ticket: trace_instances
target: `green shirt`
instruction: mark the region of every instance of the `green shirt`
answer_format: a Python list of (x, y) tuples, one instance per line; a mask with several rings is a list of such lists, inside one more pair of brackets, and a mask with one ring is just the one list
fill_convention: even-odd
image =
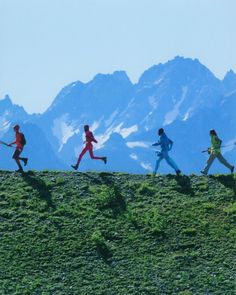
[(211, 145), (212, 143), (211, 152), (213, 154), (219, 154), (221, 152), (220, 149), (222, 141), (215, 135), (211, 135)]

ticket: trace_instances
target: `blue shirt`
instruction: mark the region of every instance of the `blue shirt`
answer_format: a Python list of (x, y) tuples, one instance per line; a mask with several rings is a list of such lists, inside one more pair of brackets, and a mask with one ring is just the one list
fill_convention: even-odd
[(162, 153), (163, 152), (167, 152), (171, 150), (173, 143), (173, 141), (169, 139), (165, 133), (163, 133), (163, 134), (159, 136), (159, 139), (157, 143), (153, 144), (153, 146), (156, 146), (160, 145)]

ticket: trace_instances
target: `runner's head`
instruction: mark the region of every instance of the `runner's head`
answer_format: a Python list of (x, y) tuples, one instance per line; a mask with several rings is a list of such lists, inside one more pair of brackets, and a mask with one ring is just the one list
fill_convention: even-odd
[(158, 135), (162, 135), (164, 133), (164, 129), (162, 128), (161, 127), (158, 131)]
[(213, 129), (210, 130), (210, 135), (214, 135), (217, 136), (217, 134), (215, 130)]
[(19, 131), (20, 127), (19, 125), (15, 125), (13, 128), (14, 131), (17, 132)]
[(84, 129), (85, 133), (87, 131), (89, 131), (89, 125), (84, 125)]

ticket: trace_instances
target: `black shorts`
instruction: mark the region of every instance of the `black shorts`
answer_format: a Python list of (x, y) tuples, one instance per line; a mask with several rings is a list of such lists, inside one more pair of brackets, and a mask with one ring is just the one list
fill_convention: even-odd
[(14, 159), (18, 159), (22, 151), (21, 149), (16, 148), (16, 149), (12, 157)]

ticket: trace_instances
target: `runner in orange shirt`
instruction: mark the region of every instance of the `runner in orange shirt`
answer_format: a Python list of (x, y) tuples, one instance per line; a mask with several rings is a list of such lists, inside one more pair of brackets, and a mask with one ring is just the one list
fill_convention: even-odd
[(28, 159), (29, 158), (25, 158), (19, 157), (22, 152), (24, 148), (25, 143), (26, 145), (26, 141), (24, 135), (24, 134), (19, 132), (20, 127), (19, 125), (15, 125), (13, 128), (13, 129), (15, 132), (16, 136), (15, 141), (9, 144), (8, 145), (8, 146), (12, 146), (14, 144), (16, 145), (16, 149), (15, 150), (12, 158), (15, 160), (17, 165), (18, 165), (18, 169), (17, 172), (23, 172), (23, 169), (21, 165), (20, 160), (23, 161), (25, 167), (27, 165)]

